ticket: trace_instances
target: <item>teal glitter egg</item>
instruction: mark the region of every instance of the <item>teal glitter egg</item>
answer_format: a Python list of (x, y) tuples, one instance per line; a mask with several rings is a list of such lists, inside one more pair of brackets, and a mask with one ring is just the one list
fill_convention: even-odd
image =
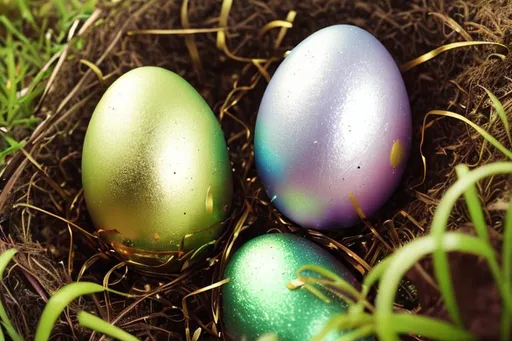
[[(301, 266), (312, 264), (320, 266), (337, 274), (353, 285), (357, 287), (357, 280), (339, 261), (314, 243), (291, 234), (267, 234), (251, 240), (242, 246), (232, 257), (226, 268), (224, 277), (231, 280), (222, 287), (223, 322), (228, 336), (235, 340), (253, 341), (265, 334), (272, 333), (277, 334), (279, 341), (308, 341), (320, 332), (331, 317), (347, 311), (348, 305), (338, 297), (330, 295), (330, 303), (326, 303), (303, 287), (296, 290), (287, 289), (287, 284), (296, 277), (296, 272)], [(343, 332), (332, 332), (325, 340), (336, 340)]]

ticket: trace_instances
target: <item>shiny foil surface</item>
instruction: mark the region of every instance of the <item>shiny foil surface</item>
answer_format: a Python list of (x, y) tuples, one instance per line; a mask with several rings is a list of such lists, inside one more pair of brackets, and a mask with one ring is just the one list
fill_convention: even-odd
[(225, 140), (218, 121), (205, 101), (193, 87), (177, 74), (159, 67), (141, 67), (128, 72), (111, 85), (100, 100), (93, 114), (87, 130), (83, 149), (82, 168), (84, 194), (89, 213), (97, 228), (110, 231), (118, 230), (127, 246), (144, 250), (157, 251), (191, 250), (215, 239), (222, 231), (221, 223), (226, 217), (232, 199), (232, 174)]
[(255, 157), (258, 173), (272, 203), (286, 216), (303, 227), (322, 229), (333, 229), (354, 225), (358, 220), (357, 208), (364, 215), (372, 215), (386, 202), (395, 189), (403, 173), (411, 143), (411, 117), (409, 100), (401, 74), (393, 58), (382, 44), (367, 31), (351, 25), (338, 25), (325, 28), (311, 35), (294, 48), (277, 69), (266, 89), (258, 113), (255, 134)]
[[(234, 340), (255, 341), (259, 336), (269, 333), (277, 333), (279, 341), (300, 341), (311, 340), (325, 325), (330, 318), (337, 314), (346, 312), (348, 307), (346, 303), (332, 294), (328, 294), (331, 302), (326, 303), (305, 288), (291, 290), (287, 288), (288, 282), (296, 278), (296, 272), (301, 266), (312, 264), (321, 266), (337, 274), (357, 287), (357, 281), (351, 273), (332, 256), (315, 244), (305, 239), (289, 234), (267, 234), (248, 241), (234, 254), (226, 267), (224, 278), (231, 278), (228, 283), (222, 286), (222, 308), (223, 320), (227, 334)], [(343, 333), (334, 331), (323, 340), (336, 340)]]

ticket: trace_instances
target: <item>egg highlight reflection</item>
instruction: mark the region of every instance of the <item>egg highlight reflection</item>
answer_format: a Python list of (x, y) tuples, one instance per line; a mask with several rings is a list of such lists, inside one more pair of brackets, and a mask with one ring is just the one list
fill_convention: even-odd
[[(226, 268), (224, 277), (231, 280), (221, 287), (222, 297), (222, 315), (227, 334), (234, 340), (254, 341), (264, 334), (275, 333), (280, 341), (299, 341), (310, 340), (321, 331), (330, 318), (338, 314), (347, 313), (348, 305), (335, 294), (325, 292), (329, 297), (330, 303), (325, 302), (303, 287), (293, 290), (287, 288), (287, 284), (297, 276), (296, 271), (304, 265), (318, 265), (337, 274), (357, 288), (358, 283), (354, 276), (339, 262), (332, 256), (314, 243), (291, 234), (267, 234), (248, 241), (233, 255)], [(323, 341), (338, 340), (343, 332), (332, 332)], [(306, 276), (315, 276), (314, 274), (305, 272)]]
[(383, 205), (394, 191), (403, 173), (411, 143), (412, 126), (409, 99), (400, 71), (392, 57), (383, 45), (367, 31), (351, 25), (335, 25), (318, 31), (307, 38), (294, 48), (277, 69), (266, 89), (259, 110), (256, 124), (254, 148), (257, 171), (271, 201), (284, 215), (303, 227), (321, 229), (331, 229), (350, 226), (358, 221), (358, 214), (372, 215)]
[(85, 136), (82, 163), (82, 176), (85, 198), (90, 216), (98, 229), (118, 232), (124, 244), (132, 248), (149, 251), (185, 251), (192, 250), (213, 240), (221, 234), (232, 196), (232, 175), (226, 143), (218, 121), (206, 102), (192, 86), (177, 74), (158, 67), (141, 67), (124, 74), (108, 88), (94, 111)]

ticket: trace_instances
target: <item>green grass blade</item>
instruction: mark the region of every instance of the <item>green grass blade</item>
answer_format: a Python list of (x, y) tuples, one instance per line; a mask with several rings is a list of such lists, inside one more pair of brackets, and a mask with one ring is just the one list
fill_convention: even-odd
[(7, 104), (7, 117), (2, 118), (8, 122), (12, 121), (16, 112), (17, 89), (16, 74), (16, 68), (14, 56), (14, 48), (12, 47), (13, 43), (11, 34), (8, 34), (6, 44), (7, 47), (5, 61), (7, 68), (7, 72), (8, 82), (9, 86), (6, 86), (7, 95), (8, 99)]
[(435, 249), (433, 255), (434, 272), (436, 277), (441, 294), (450, 317), (455, 324), (459, 326), (463, 326), (463, 321), (459, 311), (457, 302), (456, 301), (456, 295), (452, 285), (452, 280), (451, 275), (449, 269), (449, 265), (447, 256), (445, 250), (439, 247), (440, 248)]
[[(297, 272), (297, 278), (301, 281), (305, 283), (314, 283), (327, 284), (335, 287), (347, 293), (355, 298), (360, 298), (361, 296), (360, 292), (357, 290), (349, 283), (339, 276), (332, 272), (319, 266), (315, 265), (305, 265), (300, 268)], [(307, 271), (312, 272), (317, 274), (324, 278), (323, 280), (315, 277), (307, 276), (306, 277), (303, 273)]]
[(27, 77), (25, 73), (29, 68), (35, 69), (39, 69), (41, 61), (41, 56), (37, 56), (35, 57), (28, 51), (28, 47), (23, 44), (24, 43), (16, 42), (13, 45), (12, 50), (15, 51), (15, 55), (18, 61), (17, 67), (22, 67), (16, 70), (25, 71), (23, 72), (19, 72), (18, 78), (21, 80)]
[(60, 33), (57, 39), (58, 41), (62, 41), (66, 35), (67, 33), (67, 27), (70, 23), (70, 19), (72, 15), (71, 11), (67, 8), (67, 1), (61, 0), (54, 0), (52, 1), (58, 13), (60, 18), (59, 23), (60, 23), (60, 27), (59, 29)]
[(5, 337), (2, 329), (0, 327), (0, 341), (5, 341)]
[[(505, 225), (503, 237), (503, 246), (502, 257), (503, 267), (504, 285), (508, 290), (512, 290), (512, 204), (509, 199), (509, 205), (505, 219)], [(511, 332), (511, 327), (512, 313), (503, 308), (501, 319), (501, 340), (507, 340)]]
[(350, 329), (364, 326), (373, 324), (374, 320), (373, 316), (362, 312), (363, 313), (353, 314), (344, 313), (338, 314), (331, 318), (329, 320), (322, 329), (311, 341), (321, 341), (334, 330), (339, 330)]
[(505, 310), (504, 310), (501, 315), (500, 326), (500, 340), (503, 341), (510, 341), (509, 336), (511, 332), (511, 319), (512, 314), (511, 314)]
[(0, 134), (5, 141), (10, 145), (8, 146), (19, 148), (23, 147), (22, 146), (22, 145), (14, 139), (8, 135), (4, 133), (0, 132)]
[[(33, 126), (38, 123), (42, 120), (36, 117), (28, 117), (30, 118), (21, 119), (17, 119), (12, 121), (13, 126), (22, 125), (29, 126)], [(21, 146), (22, 147), (23, 147), (25, 143), (22, 141), (17, 144)]]
[(380, 263), (376, 264), (366, 275), (363, 281), (362, 288), (362, 293), (363, 297), (367, 297), (369, 293), (371, 288), (375, 285), (389, 267), (389, 265), (392, 261), (392, 257), (388, 257), (383, 259)]
[(483, 137), (497, 149), (510, 159), (512, 159), (512, 151), (508, 149), (485, 130), (465, 117), (461, 115), (449, 111), (437, 110), (433, 110), (428, 113), (425, 117), (425, 121), (428, 115), (432, 115), (445, 116), (455, 118), (460, 120), (467, 124), (477, 131)]
[(3, 279), (3, 276), (6, 268), (8, 264), (12, 259), (17, 252), (17, 250), (15, 249), (9, 249), (0, 254), (0, 279)]
[[(407, 270), (419, 261), (422, 257), (433, 252), (437, 249), (441, 249), (445, 251), (459, 251), (466, 252), (478, 255), (486, 259), (491, 264), (494, 259), (494, 250), (480, 239), (476, 237), (461, 233), (451, 232), (447, 232), (439, 238), (441, 242), (435, 237), (431, 235), (417, 238), (394, 253), (389, 264), (388, 269), (393, 269), (384, 272), (379, 285), (379, 292), (376, 299), (375, 320), (376, 318), (376, 330), (380, 341), (399, 341), (392, 319), (393, 305), (400, 282)], [(446, 335), (438, 333), (438, 338), (444, 340)], [(491, 266), (492, 269), (496, 270), (495, 266)]]
[(60, 17), (64, 19), (68, 18), (70, 15), (70, 13), (67, 7), (66, 6), (66, 2), (63, 0), (53, 0), (53, 3), (58, 12)]
[(4, 328), (9, 336), (10, 336), (12, 340), (17, 341), (15, 340), (22, 341), (23, 341), (23, 339), (16, 331), (13, 326), (10, 322), (6, 323), (2, 321), (1, 324)]
[[(0, 88), (0, 103), (8, 101), (7, 100), (6, 91), (5, 86), (2, 85)], [(0, 81), (5, 84), (5, 82), (7, 82), (0, 78)], [(3, 114), (2, 115), (3, 117)]]
[(344, 282), (344, 279), (342, 278), (338, 275), (322, 267), (314, 265), (310, 264), (312, 265), (307, 265), (303, 266), (297, 270), (297, 275), (300, 276), (302, 272), (306, 271), (310, 271), (316, 273), (325, 278), (331, 281), (336, 282)]
[(40, 58), (40, 54), (32, 45), (31, 41), (12, 24), (4, 15), (0, 15), (0, 23), (2, 23), (11, 34), (22, 42), (23, 42), (24, 46), (33, 54), (31, 55), (39, 61), (38, 65), (40, 68), (43, 64), (43, 62)]
[(70, 2), (76, 11), (77, 10), (81, 10), (79, 9), (83, 6), (85, 6), (85, 4), (78, 0), (71, 0)]
[(81, 296), (105, 291), (105, 290), (125, 296), (131, 296), (129, 295), (112, 290), (95, 283), (85, 282), (75, 282), (67, 285), (58, 290), (49, 300), (44, 309), (37, 327), (34, 341), (47, 341), (49, 338), (54, 325), (60, 315), (68, 304), (75, 299)]
[(509, 199), (509, 202), (507, 212), (505, 219), (505, 225), (503, 239), (503, 257), (502, 255), (503, 267), (504, 279), (509, 285), (509, 287), (512, 287), (512, 204)]
[(139, 339), (134, 336), (115, 326), (92, 314), (82, 311), (78, 313), (78, 321), (81, 326), (104, 334), (119, 340), (124, 341), (139, 341)]
[(486, 88), (482, 86), (479, 86), (483, 89), (484, 89), (491, 101), (494, 107), (502, 122), (506, 132), (509, 142), (512, 147), (512, 139), (508, 119), (502, 104), (499, 100), (491, 91)]
[[(12, 340), (17, 341), (23, 341), (22, 337), (17, 333), (14, 327), (10, 321), (6, 311), (2, 303), (0, 301), (0, 318), (5, 329), (8, 334)], [(9, 249), (0, 254), (0, 280), (2, 280), (4, 275), (5, 270), (8, 264), (12, 259), (17, 252), (17, 249)]]
[(349, 307), (349, 312), (356, 314), (363, 312), (365, 309), (365, 302), (368, 295), (371, 289), (379, 280), (388, 268), (392, 260), (392, 256), (385, 258), (375, 265), (373, 267), (365, 276), (362, 285), (360, 300), (353, 306)]
[[(512, 173), (512, 163), (508, 162), (498, 162), (482, 166), (468, 173), (462, 178), (458, 180), (449, 188), (440, 201), (434, 215), (431, 227), (431, 234), (436, 240), (440, 246), (445, 232), (449, 217), (454, 206), (459, 197), (466, 191), (468, 187), (473, 185), (478, 181), (484, 178), (492, 175)], [(450, 274), (446, 252), (443, 248), (437, 247), (433, 253), (434, 272), (439, 285), (440, 290), (450, 316), (455, 323), (460, 326), (462, 325), (462, 319), (458, 310), (458, 306), (456, 302)], [(501, 293), (508, 309), (512, 309), (512, 299), (510, 299), (510, 292), (504, 289), (503, 284), (500, 280), (497, 284), (501, 289)], [(489, 265), (494, 267), (494, 263)], [(495, 276), (499, 276), (498, 272)]]
[(4, 163), (4, 159), (7, 155), (17, 151), (23, 148), (24, 143), (20, 143), (15, 140), (6, 134), (0, 132), (0, 136), (8, 143), (9, 147), (5, 148), (4, 150), (0, 151), (0, 164)]
[(400, 314), (393, 314), (391, 320), (396, 333), (403, 334), (407, 334), (420, 335), (431, 340), (456, 341), (471, 341), (476, 340), (476, 337), (464, 329), (458, 328), (446, 322), (439, 320), (419, 315), (414, 315), (402, 313)]
[[(28, 95), (33, 93), (35, 88), (49, 73), (49, 71), (47, 70), (43, 70), (42, 68), (31, 81), (29, 87), (28, 94), (24, 96), (24, 99)], [(42, 86), (40, 91), (42, 91)]]
[(38, 27), (34, 18), (30, 10), (26, 1), (27, 0), (13, 0), (17, 2), (18, 6), (18, 7), (23, 18), (31, 25), (34, 30), (39, 31), (39, 27)]
[(84, 295), (102, 292), (106, 289), (102, 286), (96, 283), (80, 282), (75, 282), (67, 285), (60, 289), (50, 298), (43, 311), (36, 330), (35, 341), (47, 341), (50, 337), (54, 325), (60, 315), (68, 304), (75, 299), (83, 295)]
[(0, 152), (0, 165), (2, 165), (4, 163), (6, 156), (19, 150), (21, 148), (13, 147), (8, 147)]
[(373, 334), (374, 332), (374, 326), (372, 325), (367, 325), (361, 327), (346, 334), (337, 339), (337, 341), (357, 341), (361, 339), (369, 336)]
[[(464, 196), (469, 213), (474, 226), (477, 233), (483, 241), (489, 243), (489, 235), (487, 230), (487, 226), (481, 204), (479, 200), (477, 191), (476, 186), (473, 184), (469, 185), (464, 193)], [(455, 167), (456, 173), (459, 179), (464, 177), (469, 171), (468, 166), (464, 164), (460, 164)]]

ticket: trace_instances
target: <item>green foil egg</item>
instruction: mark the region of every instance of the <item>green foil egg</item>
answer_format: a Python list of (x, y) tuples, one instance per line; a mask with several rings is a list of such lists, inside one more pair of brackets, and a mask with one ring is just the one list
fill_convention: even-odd
[[(251, 240), (245, 244), (233, 255), (226, 268), (224, 277), (231, 280), (222, 287), (222, 312), (225, 329), (229, 337), (235, 340), (253, 341), (264, 334), (275, 333), (280, 341), (308, 341), (320, 332), (330, 318), (338, 314), (347, 312), (348, 305), (336, 296), (330, 295), (331, 303), (326, 303), (303, 287), (295, 290), (288, 289), (287, 284), (297, 276), (296, 271), (303, 265), (315, 264), (335, 273), (357, 287), (357, 280), (339, 261), (314, 243), (291, 234), (267, 234)], [(333, 332), (324, 340), (336, 340), (343, 332)]]
[(109, 87), (97, 105), (87, 129), (83, 150), (82, 167), (82, 176), (85, 199), (89, 213), (96, 227), (104, 231), (114, 232), (117, 239), (130, 248), (149, 251), (186, 251), (193, 250), (217, 238), (222, 231), (223, 223), (232, 201), (232, 175), (226, 143), (218, 121), (201, 95), (186, 81), (177, 74), (159, 67), (141, 67), (125, 73)]

